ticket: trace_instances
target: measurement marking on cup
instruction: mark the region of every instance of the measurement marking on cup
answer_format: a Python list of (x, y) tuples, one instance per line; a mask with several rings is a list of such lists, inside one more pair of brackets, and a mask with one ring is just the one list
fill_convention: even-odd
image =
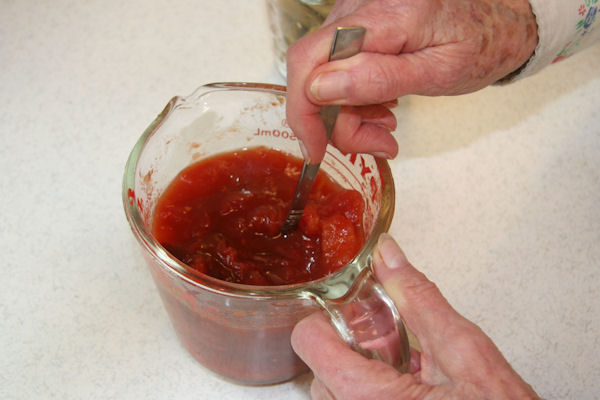
[(257, 128), (257, 129), (253, 134), (253, 136), (262, 136), (279, 137), (281, 138), (290, 140), (295, 141), (297, 140), (296, 136), (292, 133), (286, 130), (272, 129), (273, 130), (263, 129)]

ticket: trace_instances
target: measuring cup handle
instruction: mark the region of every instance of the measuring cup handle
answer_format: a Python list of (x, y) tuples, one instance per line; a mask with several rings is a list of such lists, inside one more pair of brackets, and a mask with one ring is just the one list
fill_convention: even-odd
[(410, 360), (410, 350), (407, 332), (398, 310), (391, 299), (374, 277), (370, 266), (361, 271), (347, 293), (343, 297), (332, 300), (317, 296), (316, 300), (329, 315), (333, 325), (339, 334), (350, 347), (367, 358), (380, 360), (389, 364), (401, 372), (407, 372)]

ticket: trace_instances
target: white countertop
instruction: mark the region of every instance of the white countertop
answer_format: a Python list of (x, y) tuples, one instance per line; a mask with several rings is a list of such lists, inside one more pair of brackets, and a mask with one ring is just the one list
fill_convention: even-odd
[[(273, 64), (271, 37), (262, 0), (208, 1), (56, 1), (49, 2), (5, 1), (0, 4), (0, 236), (2, 283), (0, 294), (0, 399), (187, 399), (308, 399), (309, 374), (288, 383), (266, 387), (241, 387), (218, 378), (197, 364), (179, 345), (124, 216), (121, 203), (121, 178), (127, 155), (141, 133), (173, 95), (187, 95), (200, 84), (223, 80), (282, 82)], [(397, 107), (400, 154), (392, 163), (397, 187), (396, 215), (391, 230), (414, 264), (434, 280), (457, 309), (478, 324), (492, 337), (514, 368), (547, 399), (591, 399), (600, 397), (600, 106), (600, 49), (599, 45), (512, 86), (489, 88), (469, 96), (437, 98), (405, 97)]]

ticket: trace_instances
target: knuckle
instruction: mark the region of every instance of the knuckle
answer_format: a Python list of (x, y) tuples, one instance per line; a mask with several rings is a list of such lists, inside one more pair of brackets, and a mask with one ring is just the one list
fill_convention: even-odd
[(381, 64), (375, 64), (368, 70), (365, 82), (366, 86), (364, 92), (368, 94), (369, 98), (365, 99), (368, 104), (376, 104), (391, 100), (397, 97), (389, 94), (398, 92), (398, 83), (392, 74), (392, 71)]
[(439, 289), (435, 283), (429, 280), (423, 276), (419, 276), (419, 277), (411, 282), (407, 282), (405, 289), (409, 294), (412, 297), (416, 299), (427, 299), (441, 297), (441, 293)]

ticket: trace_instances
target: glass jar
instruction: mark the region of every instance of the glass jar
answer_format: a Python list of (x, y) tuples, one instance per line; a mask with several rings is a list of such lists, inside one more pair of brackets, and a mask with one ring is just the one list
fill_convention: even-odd
[(267, 0), (267, 6), (270, 25), (274, 40), (274, 49), (276, 57), (276, 65), (279, 72), (286, 78), (286, 54), (289, 47), (300, 38), (318, 28), (326, 18), (335, 3), (335, 0)]

